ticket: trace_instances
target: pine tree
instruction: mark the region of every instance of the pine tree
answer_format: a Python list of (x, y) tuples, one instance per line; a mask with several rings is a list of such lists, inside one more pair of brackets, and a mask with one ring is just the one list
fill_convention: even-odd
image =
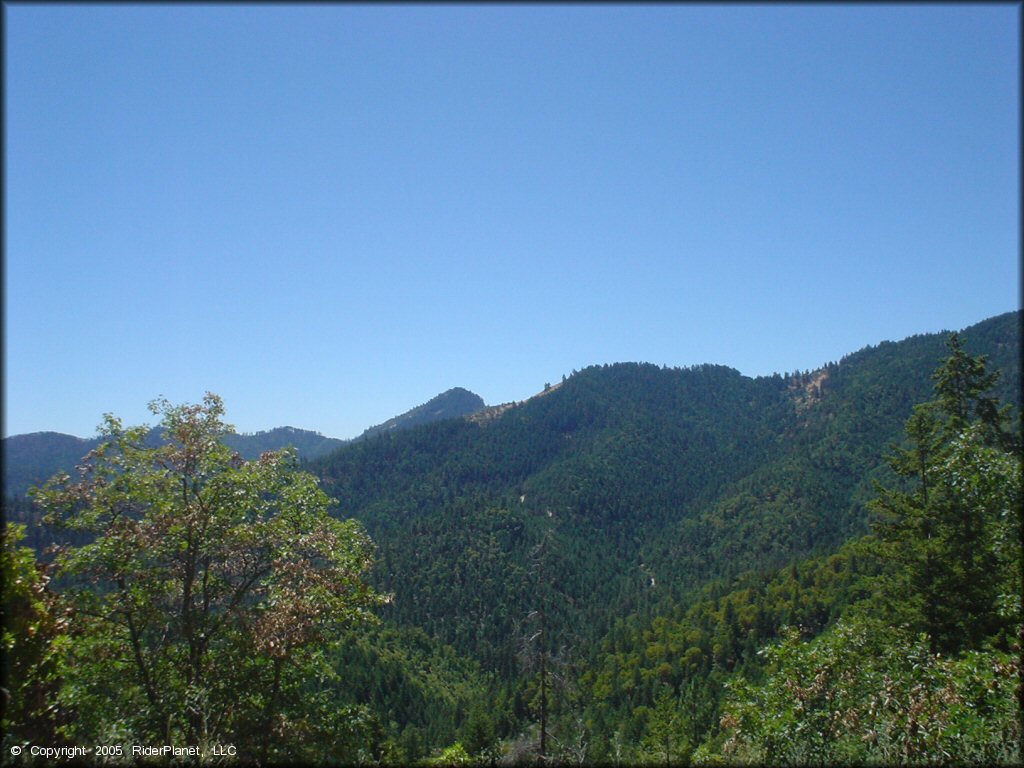
[[(1018, 514), (1007, 494), (978, 494), (972, 490), (980, 475), (991, 475), (995, 467), (1019, 467), (1019, 460), (1002, 460), (1013, 455), (1013, 440), (1004, 427), (1009, 412), (987, 394), (998, 381), (998, 372), (987, 372), (984, 357), (969, 357), (955, 333), (947, 342), (951, 355), (934, 374), (936, 399), (916, 407), (905, 428), (910, 446), (897, 450), (890, 458), (891, 467), (905, 482), (904, 488), (881, 488), (872, 508), (880, 515), (875, 527), (882, 556), (898, 566), (887, 582), (886, 599), (891, 617), (929, 635), (931, 652), (977, 648), (984, 638), (992, 636), (1007, 621), (998, 614), (1002, 563), (993, 542), (1000, 521)], [(987, 468), (978, 464), (982, 456), (989, 456)], [(1010, 488), (1012, 478), (1007, 478), (1004, 488)]]

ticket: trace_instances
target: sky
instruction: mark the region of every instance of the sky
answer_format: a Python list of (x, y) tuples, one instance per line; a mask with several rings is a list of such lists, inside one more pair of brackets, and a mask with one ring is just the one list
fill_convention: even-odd
[(456, 385), (475, 391), (490, 405), (522, 399), (588, 365), (632, 360), (671, 366), (719, 363), (753, 376), (812, 369), (881, 340), (962, 328), (1020, 306), (1020, 7), (1016, 5), (347, 5), (9, 5), (4, 5), (4, 436), (46, 430), (91, 437), (108, 411), (130, 424), (155, 423), (145, 406), (156, 397), (193, 404), (209, 390), (224, 398), (228, 420), (244, 433), (288, 425), (347, 439)]

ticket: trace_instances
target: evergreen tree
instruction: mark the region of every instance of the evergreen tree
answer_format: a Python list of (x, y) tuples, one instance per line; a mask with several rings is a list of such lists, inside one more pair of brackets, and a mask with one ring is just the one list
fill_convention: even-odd
[[(987, 372), (984, 357), (969, 357), (955, 334), (947, 343), (951, 354), (933, 376), (937, 399), (917, 406), (905, 427), (910, 446), (897, 450), (890, 458), (890, 466), (906, 482), (902, 488), (880, 488), (872, 507), (879, 515), (875, 527), (882, 556), (899, 567), (887, 577), (885, 593), (891, 617), (929, 635), (931, 652), (951, 652), (975, 647), (1014, 620), (1000, 611), (999, 596), (1005, 570), (1014, 566), (994, 544), (1006, 526), (1019, 526), (1019, 499), (1014, 498), (1013, 486), (1019, 487), (1019, 460), (1010, 449), (1015, 442), (1004, 427), (1009, 413), (987, 394), (998, 381), (998, 372)], [(978, 483), (999, 492), (978, 493)], [(1001, 478), (994, 488), (990, 487), (995, 476)]]

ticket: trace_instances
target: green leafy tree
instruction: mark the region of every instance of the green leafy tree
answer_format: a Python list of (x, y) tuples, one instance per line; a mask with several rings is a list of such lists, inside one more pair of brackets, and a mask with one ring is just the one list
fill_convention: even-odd
[(86, 457), (75, 480), (60, 474), (35, 496), (54, 520), (89, 536), (89, 544), (67, 548), (57, 560), (74, 613), (70, 628), (74, 639), (62, 666), (61, 704), (76, 715), (65, 731), (76, 740), (125, 737), (161, 743), (235, 742), (251, 759), (267, 760), (308, 731), (300, 704), (317, 698), (303, 688), (323, 645), (347, 626), (372, 619), (371, 610), (384, 600), (363, 582), (372, 560), (372, 544), (357, 522), (334, 520), (328, 513), (330, 502), (312, 475), (299, 471), (292, 451), (268, 452), (255, 461), (244, 461), (221, 442), (233, 429), (224, 422), (221, 398), (208, 393), (201, 404), (173, 406), (165, 400), (151, 402), (150, 411), (161, 416), (163, 442), (153, 446), (144, 427), (125, 429), (119, 420), (107, 414), (101, 444)]
[(971, 423), (984, 424), (987, 442), (1009, 448), (1012, 444), (1010, 436), (1003, 428), (1009, 417), (1009, 408), (1000, 405), (997, 399), (989, 394), (996, 386), (1000, 377), (999, 373), (987, 371), (985, 356), (972, 357), (967, 354), (958, 335), (952, 333), (947, 344), (951, 355), (933, 375), (938, 404), (945, 417), (942, 433), (947, 437), (959, 433)]
[[(1021, 672), (1019, 660), (1009, 653), (970, 651), (954, 659), (930, 652), (926, 635), (916, 635), (859, 612), (807, 643), (796, 629), (787, 630), (782, 641), (762, 650), (769, 669), (765, 680), (756, 686), (740, 676), (730, 683), (722, 718), (724, 737), (720, 756), (734, 763), (775, 764), (871, 763), (888, 764), (932, 764), (949, 762), (996, 765), (1016, 764), (1020, 760), (1015, 684)], [(714, 762), (716, 752), (704, 746), (695, 753), (696, 762)]]
[(425, 764), (440, 766), (465, 765), (471, 765), (476, 762), (460, 742), (455, 742), (454, 744), (442, 750), (439, 756), (427, 760)]
[(32, 743), (54, 743), (59, 722), (57, 713), (51, 705), (59, 681), (57, 677), (57, 657), (66, 632), (67, 618), (57, 596), (49, 588), (50, 577), (47, 568), (38, 564), (33, 549), (19, 545), (25, 536), (25, 525), (5, 523), (3, 531), (3, 545), (0, 551), (0, 573), (3, 589), (2, 627), (3, 651), (2, 728), (4, 735), (1, 747), (8, 754), (11, 747)]

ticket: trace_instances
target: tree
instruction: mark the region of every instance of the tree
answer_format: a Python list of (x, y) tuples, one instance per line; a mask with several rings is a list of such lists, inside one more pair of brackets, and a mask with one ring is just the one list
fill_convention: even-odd
[(523, 638), (523, 655), (524, 667), (531, 672), (536, 669), (537, 691), (532, 703), (537, 710), (539, 721), (539, 738), (538, 755), (541, 760), (548, 758), (548, 740), (549, 696), (551, 669), (551, 655), (549, 650), (548, 621), (547, 609), (550, 596), (550, 574), (548, 557), (553, 528), (547, 527), (531, 554), (531, 566), (535, 578), (534, 591), (538, 607), (528, 615), (527, 619), (536, 623), (537, 630), (527, 638)]
[(497, 731), (495, 721), (495, 713), (486, 706), (483, 700), (479, 699), (470, 706), (466, 719), (461, 728), (462, 736), (461, 740), (469, 754), (483, 756), (485, 752), (491, 752), (497, 740)]
[(540, 761), (580, 760), (586, 752), (586, 729), (579, 712), (582, 708), (574, 681), (580, 673), (573, 663), (574, 646), (559, 641), (573, 636), (567, 629), (566, 615), (572, 604), (571, 598), (557, 586), (558, 576), (556, 529), (547, 517), (539, 541), (530, 552), (530, 582), (535, 609), (528, 614), (518, 635), (519, 657), (524, 675), (522, 692), (528, 703), (529, 717), (536, 717), (537, 739), (532, 749)]
[(357, 522), (334, 520), (328, 513), (330, 502), (312, 475), (299, 471), (292, 451), (268, 452), (255, 461), (244, 461), (220, 441), (234, 429), (224, 423), (222, 399), (208, 392), (201, 405), (173, 406), (165, 400), (151, 402), (150, 411), (161, 416), (162, 442), (154, 445), (145, 427), (126, 429), (114, 416), (106, 415), (101, 444), (85, 458), (74, 481), (65, 473), (52, 479), (36, 497), (53, 519), (92, 538), (86, 545), (66, 548), (57, 561), (74, 614), (70, 629), (75, 640), (64, 665), (61, 701), (77, 715), (67, 734), (80, 740), (131, 735), (139, 743), (234, 743), (252, 759), (268, 760), (272, 746), (280, 748), (303, 731), (303, 713), (284, 709), (307, 697), (287, 695), (300, 685), (324, 644), (350, 625), (372, 619), (371, 609), (385, 600), (362, 580), (372, 561), (372, 543)]
[(986, 394), (995, 387), (1000, 377), (999, 372), (987, 372), (985, 356), (973, 357), (966, 354), (958, 334), (951, 334), (947, 344), (951, 354), (933, 375), (937, 397), (937, 404), (946, 417), (942, 432), (948, 438), (960, 432), (973, 422), (984, 425), (986, 442), (1008, 448), (1012, 445), (1008, 435), (1002, 427), (1008, 418), (1009, 406), (1000, 406), (996, 398)]
[(931, 653), (980, 647), (981, 641), (1019, 623), (1020, 610), (1008, 612), (1000, 595), (1006, 591), (1005, 574), (1019, 563), (1012, 548), (1004, 541), (1020, 528), (1020, 456), (1007, 429), (1008, 411), (986, 394), (997, 382), (999, 374), (986, 372), (984, 357), (968, 357), (955, 334), (948, 342), (951, 355), (934, 374), (937, 399), (917, 406), (907, 424), (908, 447), (899, 449), (890, 458), (891, 467), (905, 482), (901, 488), (878, 488), (879, 496), (871, 505), (878, 516), (875, 525), (882, 557), (898, 566), (889, 576), (887, 588), (890, 615), (929, 636)]
[(19, 543), (25, 538), (25, 525), (4, 523), (0, 553), (0, 573), (3, 590), (2, 613), (0, 623), (3, 629), (3, 682), (0, 726), (4, 735), (1, 747), (6, 754), (13, 746), (23, 746), (29, 743), (54, 743), (58, 726), (57, 713), (50, 705), (59, 682), (56, 675), (56, 658), (66, 627), (67, 619), (57, 596), (49, 587), (50, 576), (46, 567), (37, 563), (34, 550)]
[(685, 710), (671, 686), (663, 684), (656, 693), (653, 705), (648, 711), (646, 732), (642, 742), (643, 754), (652, 761), (663, 762), (666, 767), (683, 762), (690, 749), (686, 734), (691, 726)]
[[(844, 619), (811, 641), (803, 642), (797, 629), (786, 630), (781, 641), (762, 650), (768, 669), (764, 680), (755, 686), (740, 676), (727, 684), (728, 692), (721, 722), (725, 738), (720, 753), (730, 763), (779, 764), (939, 764), (1018, 765), (1020, 729), (1014, 689), (1021, 672), (1019, 660), (1009, 653), (970, 651), (955, 658), (930, 653), (926, 636), (914, 635), (860, 611)], [(695, 756), (697, 762), (712, 761), (715, 752), (702, 746)]]

